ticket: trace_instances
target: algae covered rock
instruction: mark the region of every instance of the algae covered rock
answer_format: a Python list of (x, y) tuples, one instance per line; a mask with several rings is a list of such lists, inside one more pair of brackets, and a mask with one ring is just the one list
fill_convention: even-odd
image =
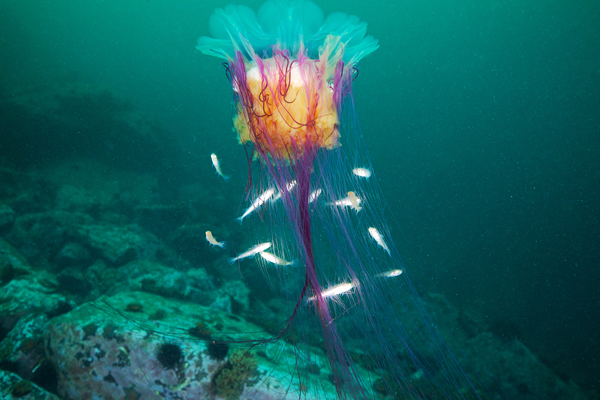
[(5, 399), (37, 400), (60, 400), (60, 398), (53, 394), (47, 392), (38, 386), (22, 378), (16, 374), (6, 371), (0, 370), (0, 398)]
[(155, 258), (157, 250), (160, 248), (160, 242), (156, 237), (133, 226), (129, 227), (122, 227), (110, 225), (91, 224), (79, 226), (78, 229), (79, 239), (88, 246), (99, 253), (103, 259), (112, 264), (117, 265), (122, 265), (137, 258), (151, 259)]
[(78, 243), (74, 242), (67, 242), (58, 253), (55, 258), (55, 262), (61, 267), (71, 267), (82, 266), (84, 267), (90, 265), (92, 261), (92, 258), (90, 253), (85, 247)]
[[(98, 271), (102, 276), (102, 282), (110, 281), (109, 288), (105, 295), (111, 295), (122, 292), (131, 291), (140, 291), (168, 298), (190, 301), (194, 303), (206, 306), (212, 304), (217, 292), (211, 276), (203, 268), (193, 268), (186, 271), (164, 265), (159, 262), (150, 260), (135, 260), (117, 268), (104, 268)], [(113, 277), (106, 277), (112, 273)], [(188, 266), (183, 262), (183, 267)]]
[(252, 352), (240, 349), (232, 353), (228, 361), (218, 373), (214, 376), (214, 390), (217, 395), (228, 400), (232, 400), (239, 399), (243, 393), (245, 385), (249, 377), (254, 376), (257, 372), (258, 361), (256, 356)]
[(5, 368), (9, 365), (12, 372), (18, 372), (21, 377), (29, 380), (33, 380), (35, 372), (44, 361), (45, 356), (42, 336), (47, 322), (49, 318), (46, 314), (34, 313), (21, 317), (5, 338), (0, 343), (0, 358)]
[(16, 277), (31, 273), (31, 267), (25, 258), (10, 244), (0, 237), (0, 285), (5, 284), (9, 282)]
[(77, 227), (76, 236), (79, 242), (88, 247), (93, 253), (98, 255), (107, 263), (113, 266), (120, 266), (135, 260), (157, 260), (169, 265), (179, 265), (188, 264), (153, 234), (134, 224), (130, 224), (122, 226), (109, 224), (82, 224)]
[[(335, 386), (327, 380), (328, 362), (322, 350), (313, 348), (303, 350), (305, 355), (298, 357), (299, 349), (281, 340), (268, 340), (263, 344), (252, 346), (258, 339), (270, 339), (270, 334), (236, 316), (217, 310), (141, 292), (128, 292), (85, 304), (70, 312), (50, 321), (45, 337), (48, 357), (58, 372), (58, 394), (67, 398), (135, 398), (139, 400), (160, 398), (179, 399), (191, 399), (208, 398), (233, 400), (251, 398), (255, 400), (280, 399), (301, 396), (306, 399), (336, 399)], [(308, 369), (306, 354), (310, 354), (311, 370), (317, 366), (325, 372), (320, 376), (303, 376)]]
[(69, 237), (73, 236), (76, 227), (83, 224), (91, 222), (91, 218), (85, 214), (60, 211), (50, 211), (52, 212), (32, 213), (25, 214), (16, 218), (11, 229), (6, 236), (7, 240), (30, 262), (38, 266), (47, 266), (49, 261), (54, 259), (65, 245)]
[[(0, 331), (4, 335), (11, 331), (19, 319), (32, 313), (43, 313), (50, 317), (59, 314), (61, 310), (73, 306), (72, 302), (63, 295), (55, 292), (58, 285), (51, 274), (44, 271), (36, 271), (35, 274), (24, 264), (11, 263), (9, 267), (4, 267), (3, 271), (6, 275), (0, 287)], [(5, 272), (8, 268), (9, 273)]]

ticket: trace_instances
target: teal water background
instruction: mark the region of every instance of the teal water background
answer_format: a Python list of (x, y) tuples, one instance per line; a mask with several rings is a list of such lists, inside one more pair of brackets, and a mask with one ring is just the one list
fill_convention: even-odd
[[(368, 32), (380, 40), (380, 49), (362, 62), (354, 93), (358, 111), (377, 175), (396, 221), (395, 240), (402, 241), (401, 226), (416, 254), (406, 254), (410, 264), (419, 259), (428, 273), (419, 278), (433, 281), (454, 305), (484, 316), (491, 324), (501, 320), (519, 327), (518, 337), (550, 364), (589, 389), (600, 372), (598, 329), (600, 324), (599, 219), (600, 193), (600, 6), (594, 1), (434, 1), (375, 2), (347, 1), (341, 7), (334, 1), (318, 2), (326, 14), (335, 11), (353, 13), (369, 23)], [(197, 36), (208, 34), (207, 21), (213, 9), (226, 3), (219, 1), (115, 0), (76, 1), (4, 0), (0, 5), (0, 84), (7, 91), (55, 82), (84, 81), (99, 85), (127, 100), (176, 136), (182, 152), (200, 156), (188, 166), (186, 180), (201, 180), (213, 172), (205, 156), (217, 150), (225, 164), (235, 165), (234, 183), (242, 185), (245, 165), (231, 129), (231, 90), (218, 61), (193, 50)], [(245, 1), (256, 10), (260, 1)]]

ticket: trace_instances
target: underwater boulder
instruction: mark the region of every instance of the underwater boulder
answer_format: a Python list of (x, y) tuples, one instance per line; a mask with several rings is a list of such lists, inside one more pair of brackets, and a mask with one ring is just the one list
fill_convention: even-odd
[(159, 258), (161, 253), (164, 253), (164, 246), (155, 236), (134, 225), (122, 226), (118, 226), (107, 224), (89, 224), (78, 226), (77, 231), (80, 241), (99, 254), (105, 261), (116, 266), (123, 265), (135, 259), (155, 259)]
[(7, 242), (0, 238), (0, 341), (14, 328), (20, 318), (35, 312), (56, 315), (58, 310), (63, 309), (65, 304), (71, 305), (63, 295), (55, 292), (59, 285), (53, 275), (46, 271), (34, 271), (24, 258), (18, 251)]
[(51, 264), (51, 262), (65, 245), (69, 238), (73, 236), (75, 227), (91, 222), (91, 218), (85, 214), (60, 211), (53, 211), (49, 212), (24, 214), (17, 217), (14, 222), (11, 229), (6, 236), (6, 240), (12, 244), (28, 261), (39, 266), (47, 265)]
[(160, 237), (166, 237), (171, 234), (174, 230), (186, 223), (186, 218), (189, 212), (187, 208), (182, 205), (173, 205), (151, 204), (140, 204), (135, 207), (135, 223), (147, 230)]
[(105, 267), (101, 270), (95, 267), (96, 274), (113, 276), (108, 279), (112, 282), (105, 294), (112, 295), (127, 291), (140, 291), (168, 298), (191, 301), (196, 304), (209, 305), (217, 294), (212, 278), (203, 268), (195, 268), (187, 269), (187, 264), (183, 263), (177, 268), (164, 265), (159, 262), (151, 260), (134, 260), (118, 268)]
[[(50, 274), (43, 271), (38, 271), (34, 274), (26, 274), (14, 278), (0, 289), (0, 369), (16, 373), (21, 377), (38, 384), (49, 390), (55, 389), (56, 383), (54, 367), (46, 360), (43, 336), (48, 320), (71, 310), (74, 304), (69, 302), (64, 296), (55, 292), (57, 285)], [(8, 381), (0, 382), (0, 393), (20, 393), (12, 398), (47, 398), (45, 394), (39, 392), (39, 388), (31, 386), (31, 382), (23, 381), (10, 383), (9, 387), (1, 386), (13, 381), (5, 376)], [(0, 396), (0, 398), (11, 398), (11, 397)]]
[(80, 302), (86, 299), (91, 293), (93, 288), (81, 271), (73, 268), (65, 268), (56, 278), (59, 285), (59, 291), (73, 295), (81, 299)]
[(57, 190), (55, 202), (55, 208), (59, 210), (81, 212), (91, 214), (96, 210), (110, 205), (109, 201), (102, 198), (83, 188), (67, 184), (65, 184), (60, 186)]
[[(208, 223), (201, 223), (195, 224), (191, 223), (180, 226), (173, 230), (169, 236), (168, 242), (177, 252), (187, 259), (192, 260), (201, 260), (203, 264), (207, 264), (216, 260), (222, 257), (222, 252), (210, 247), (206, 242), (205, 236), (207, 231), (215, 228)], [(226, 236), (219, 236), (221, 240), (227, 240)]]
[(82, 267), (90, 265), (92, 261), (92, 258), (90, 253), (85, 247), (78, 243), (74, 242), (67, 242), (58, 253), (55, 258), (55, 263), (60, 267)]
[(106, 160), (113, 165), (142, 172), (153, 170), (168, 177), (179, 176), (178, 160), (187, 153), (178, 152), (179, 136), (146, 117), (128, 101), (102, 87), (87, 82), (64, 80), (56, 81), (52, 80), (41, 85), (21, 86), (12, 88), (10, 93), (0, 95), (3, 111), (0, 116), (0, 124), (6, 133), (0, 136), (0, 144), (7, 163), (18, 168), (50, 163), (77, 155), (82, 158)]
[(19, 375), (6, 371), (0, 370), (0, 398), (7, 399), (36, 400), (61, 400), (60, 398), (53, 394), (47, 392), (35, 384), (23, 379)]
[(8, 229), (14, 221), (15, 217), (15, 213), (12, 208), (5, 204), (1, 203), (0, 204), (0, 231), (2, 231)]
[(45, 313), (49, 315), (56, 315), (58, 310), (64, 309), (66, 304), (73, 306), (74, 304), (67, 299), (64, 295), (56, 292), (58, 284), (52, 275), (44, 271), (37, 271), (34, 275), (30, 274), (21, 276), (13, 279), (2, 287), (0, 291), (0, 329), (4, 332), (9, 332), (21, 317), (25, 316), (33, 312), (38, 312)]
[(66, 230), (61, 222), (60, 218), (52, 212), (39, 213), (27, 214), (17, 217), (10, 232), (6, 238), (31, 262), (43, 259), (47, 260), (54, 256), (63, 247), (65, 240)]
[(26, 259), (9, 243), (0, 237), (0, 285), (6, 284), (16, 277), (22, 275), (28, 274), (32, 271), (30, 266)]
[(250, 290), (245, 284), (245, 283), (239, 280), (232, 280), (224, 283), (218, 290), (213, 302), (212, 302), (211, 307), (224, 311), (230, 314), (238, 314), (245, 315), (250, 307)]
[(31, 381), (35, 372), (44, 360), (45, 356), (42, 335), (49, 317), (45, 314), (41, 313), (32, 313), (20, 318), (14, 327), (0, 343), (0, 357), (2, 369), (17, 373), (23, 378)]
[[(297, 356), (299, 349), (281, 340), (251, 348), (250, 341), (272, 337), (257, 326), (237, 317), (218, 310), (140, 292), (127, 292), (86, 304), (49, 322), (45, 337), (48, 358), (58, 371), (58, 394), (67, 398), (135, 398), (139, 400), (162, 398), (195, 399), (202, 398), (228, 399), (251, 398), (255, 400), (269, 400), (298, 397), (301, 391), (304, 399), (325, 398), (336, 398), (335, 386), (326, 379), (320, 379), (314, 393), (305, 378), (301, 383), (293, 370), (306, 371), (305, 359)], [(324, 351), (316, 348), (306, 348), (312, 362), (328, 374), (328, 362)], [(213, 347), (219, 342), (218, 353)]]
[(564, 381), (553, 371), (539, 360), (534, 353), (517, 339), (506, 341), (490, 332), (484, 332), (469, 340), (468, 344), (459, 355), (461, 363), (465, 368), (467, 373), (473, 376), (478, 376), (487, 387), (493, 387), (500, 385), (501, 392), (511, 399), (545, 399), (568, 400), (583, 400), (588, 398), (573, 380)]

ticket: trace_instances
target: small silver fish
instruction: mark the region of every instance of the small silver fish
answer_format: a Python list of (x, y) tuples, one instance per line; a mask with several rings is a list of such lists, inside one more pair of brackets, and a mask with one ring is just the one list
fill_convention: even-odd
[[(297, 182), (298, 181), (294, 180), (286, 184), (286, 190), (288, 193), (296, 186)], [(283, 193), (279, 192), (271, 199), (271, 202), (275, 202), (281, 198), (282, 194)]]
[(360, 201), (359, 199), (353, 191), (349, 191), (348, 194), (348, 199), (350, 199), (351, 205), (351, 206), (357, 213), (362, 210), (362, 207), (360, 207)]
[(391, 257), (391, 252), (384, 240), (382, 236), (377, 229), (373, 227), (369, 227), (368, 230), (369, 233), (379, 246), (382, 247)]
[(263, 204), (272, 197), (275, 192), (275, 188), (269, 188), (258, 197), (245, 211), (242, 216), (238, 217), (237, 220), (241, 225), (245, 217), (246, 217), (261, 206)]
[(396, 269), (388, 271), (375, 275), (375, 277), (379, 277), (390, 278), (399, 276), (404, 272), (400, 269)]
[(220, 167), (220, 163), (215, 153), (212, 153), (211, 156), (212, 163), (213, 165), (216, 170), (217, 174), (221, 176), (225, 181), (226, 182), (228, 182), (230, 178), (230, 176), (226, 175), (223, 174)]
[(310, 196), (309, 194), (308, 202), (309, 204), (317, 200), (320, 195), (323, 189), (319, 188), (311, 192)]
[(288, 261), (287, 261), (269, 252), (264, 251), (260, 253), (260, 255), (263, 259), (276, 265), (283, 266), (291, 266), (296, 264), (298, 260)]
[[(332, 206), (332, 205), (336, 206), (345, 207), (350, 207), (354, 208), (353, 199), (349, 196), (342, 199), (331, 202), (326, 203), (326, 205)], [(356, 196), (354, 192), (347, 192), (349, 193), (353, 193), (356, 205), (361, 209), (360, 205), (362, 201), (361, 197)]]
[(211, 231), (206, 231), (206, 239), (211, 245), (221, 247), (219, 248), (225, 249), (226, 247), (226, 243), (225, 241), (221, 242), (218, 242), (213, 236)]
[[(333, 286), (326, 289), (321, 292), (323, 299), (336, 296), (350, 291), (355, 287), (354, 283), (349, 282), (345, 282)], [(316, 300), (316, 296), (312, 296), (306, 299), (307, 302), (314, 301)]]
[(372, 174), (370, 170), (366, 168), (354, 168), (352, 171), (356, 176), (364, 178), (368, 180), (371, 176)]
[(231, 265), (235, 263), (237, 261), (242, 259), (251, 257), (259, 253), (264, 251), (272, 246), (272, 242), (265, 242), (254, 246), (245, 252), (233, 258), (228, 258), (228, 263)]

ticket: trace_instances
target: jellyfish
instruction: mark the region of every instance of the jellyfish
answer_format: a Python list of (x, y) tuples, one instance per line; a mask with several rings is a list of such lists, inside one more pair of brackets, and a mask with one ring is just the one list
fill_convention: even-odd
[[(449, 349), (411, 281), (411, 273), (394, 244), (392, 232), (386, 222), (386, 208), (364, 141), (353, 98), (353, 84), (359, 73), (358, 62), (378, 49), (378, 40), (366, 34), (367, 24), (355, 16), (339, 12), (325, 16), (317, 5), (307, 0), (268, 0), (256, 13), (244, 5), (229, 5), (214, 12), (209, 23), (210, 37), (199, 37), (196, 48), (204, 54), (222, 59), (234, 96), (233, 127), (248, 159), (248, 197), (255, 199), (251, 210), (261, 215), (242, 218), (254, 220), (258, 227), (254, 232), (270, 243), (268, 256), (263, 257), (263, 274), (270, 288), (263, 301), (280, 299), (287, 316), (272, 337), (257, 341), (253, 346), (280, 340), (292, 342), (298, 350), (296, 368), (288, 377), (300, 381), (298, 398), (329, 398), (322, 383), (329, 380), (335, 387), (334, 399), (405, 398), (477, 398), (475, 389)], [(316, 373), (312, 359), (315, 347), (324, 349), (328, 363), (323, 373)], [(270, 269), (269, 260), (280, 260)]]

